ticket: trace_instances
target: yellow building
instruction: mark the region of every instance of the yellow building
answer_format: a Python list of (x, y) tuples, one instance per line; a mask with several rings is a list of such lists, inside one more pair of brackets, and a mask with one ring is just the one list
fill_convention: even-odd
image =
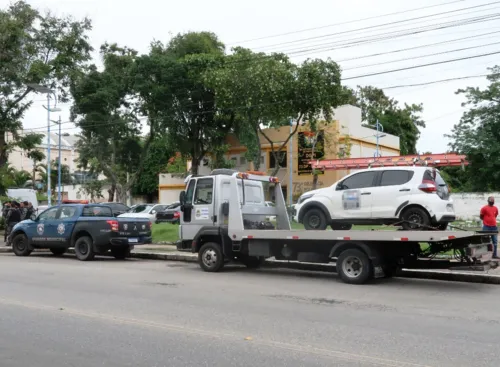
[[(395, 156), (400, 154), (399, 143), (399, 137), (384, 133), (362, 126), (361, 115), (361, 110), (357, 107), (346, 105), (335, 110), (335, 122), (318, 124), (318, 131), (322, 131), (315, 147), (315, 158), (334, 159), (348, 156), (352, 158), (367, 157), (375, 157), (377, 150), (377, 133), (379, 138), (378, 153), (382, 156)], [(312, 170), (308, 162), (312, 154), (310, 130), (308, 123), (301, 124), (292, 138), (283, 148), (281, 155), (281, 167), (276, 175), (282, 183), (284, 193), (288, 199), (289, 175), (292, 170), (292, 183), (294, 200), (304, 192), (311, 190), (313, 185), (313, 177)], [(226, 157), (232, 161), (235, 169), (244, 171), (255, 168), (245, 158), (246, 147), (241, 145), (235, 135), (229, 135), (226, 140), (229, 147)], [(260, 136), (261, 150), (260, 165), (259, 170), (272, 174), (276, 165), (270, 142), (262, 135)], [(278, 129), (265, 129), (264, 133), (273, 143), (275, 152), (283, 144), (290, 134), (290, 127), (285, 127)], [(340, 171), (326, 170), (319, 175), (317, 188), (330, 186), (350, 171)], [(160, 183), (160, 200), (178, 196), (174, 191), (180, 191), (183, 184), (166, 182), (164, 177)], [(210, 157), (206, 157), (199, 169), (199, 175), (210, 174)], [(290, 158), (290, 146), (292, 146), (292, 153)], [(292, 161), (292, 168), (290, 171), (290, 161)], [(320, 147), (322, 141), (324, 148)], [(295, 129), (296, 125), (291, 128)]]

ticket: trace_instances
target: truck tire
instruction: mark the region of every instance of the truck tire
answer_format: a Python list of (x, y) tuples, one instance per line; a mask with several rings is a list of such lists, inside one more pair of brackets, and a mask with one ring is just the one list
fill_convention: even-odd
[(430, 218), (428, 213), (424, 209), (417, 207), (411, 207), (405, 210), (404, 210), (401, 216), (401, 220), (403, 220), (402, 226), (404, 230), (429, 230), (430, 222)]
[(260, 268), (264, 260), (263, 258), (252, 256), (244, 256), (246, 257), (241, 257), (240, 260), (247, 268), (252, 269), (256, 269)]
[(16, 256), (28, 256), (31, 254), (32, 250), (29, 248), (28, 239), (26, 235), (21, 233), (22, 234), (18, 234), (13, 238), (12, 243), (12, 247), (13, 251)]
[(212, 242), (208, 242), (203, 245), (200, 249), (198, 253), (198, 258), (199, 264), (202, 269), (207, 272), (217, 272), (221, 270), (224, 265), (224, 257), (222, 253), (220, 245), (216, 243)]
[(94, 259), (95, 255), (95, 253), (93, 249), (93, 242), (91, 237), (87, 236), (82, 236), (76, 240), (74, 247), (76, 256), (78, 260), (83, 261), (90, 261)]
[(373, 268), (370, 260), (364, 252), (358, 249), (349, 249), (342, 252), (338, 257), (336, 264), (337, 272), (344, 283), (354, 284), (364, 284), (373, 277)]
[(111, 247), (111, 253), (114, 258), (119, 260), (123, 260), (130, 256), (130, 249), (127, 245), (126, 247)]
[(322, 210), (316, 208), (312, 208), (306, 212), (303, 219), (303, 223), (306, 230), (325, 230), (327, 226), (327, 221), (325, 215)]
[(58, 256), (62, 256), (67, 250), (66, 248), (62, 248), (59, 247), (55, 248), (50, 248), (50, 252), (51, 251), (53, 255)]

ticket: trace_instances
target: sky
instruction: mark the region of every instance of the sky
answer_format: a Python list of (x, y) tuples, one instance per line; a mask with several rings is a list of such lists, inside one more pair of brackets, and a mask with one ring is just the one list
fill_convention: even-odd
[[(112, 0), (30, 0), (30, 4), (39, 9), (49, 9), (57, 15), (71, 15), (76, 18), (90, 17), (94, 24), (89, 40), (96, 50), (103, 42), (113, 42), (130, 47), (147, 54), (151, 40), (166, 42), (175, 34), (190, 31), (213, 31), (230, 48), (238, 45), (264, 52), (286, 52), (294, 62), (300, 63), (308, 58), (331, 58), (341, 65), (344, 84), (354, 87), (369, 85), (384, 89), (386, 94), (404, 104), (422, 103), (424, 108), (422, 118), (426, 123), (417, 146), (419, 152), (443, 153), (448, 150), (448, 141), (443, 135), (450, 132), (465, 110), (461, 105), (465, 96), (455, 94), (456, 90), (470, 86), (484, 88), (488, 84), (486, 78), (477, 76), (487, 74), (487, 68), (498, 64), (500, 48), (500, 18), (494, 18), (500, 11), (500, 1), (484, 0), (422, 0), (418, 2), (395, 0), (311, 0), (295, 3), (282, 0), (255, 0), (251, 1), (217, 0), (152, 1)], [(25, 115), (24, 128), (39, 130), (46, 126), (47, 113), (43, 107), (46, 102), (42, 95), (35, 95), (32, 108)], [(52, 114), (51, 119), (69, 120), (69, 104), (58, 104), (62, 111)], [(78, 131), (70, 124), (63, 124), (64, 132), (74, 134)], [(406, 68), (410, 69), (376, 75), (366, 75)], [(11, 1), (0, 0), (0, 4), (4, 9)], [(472, 77), (472, 78), (440, 82), (445, 79)], [(437, 82), (432, 84), (412, 86), (410, 85)], [(438, 63), (424, 68), (420, 65)], [(94, 61), (100, 62), (97, 52)]]

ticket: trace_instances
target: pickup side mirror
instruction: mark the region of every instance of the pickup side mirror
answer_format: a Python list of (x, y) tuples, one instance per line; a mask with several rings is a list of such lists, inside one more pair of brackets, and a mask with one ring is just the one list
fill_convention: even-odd
[(32, 221), (36, 221), (37, 217), (37, 215), (36, 214), (32, 214), (30, 217), (30, 218)]
[(158, 212), (156, 210), (152, 210), (151, 213), (151, 214), (155, 214)]

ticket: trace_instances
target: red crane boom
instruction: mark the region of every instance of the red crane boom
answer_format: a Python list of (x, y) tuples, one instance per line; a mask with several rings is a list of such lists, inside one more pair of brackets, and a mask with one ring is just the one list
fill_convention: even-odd
[(465, 155), (461, 155), (453, 153), (447, 153), (445, 154), (426, 154), (418, 155), (392, 156), (356, 158), (324, 160), (313, 160), (309, 161), (313, 169), (330, 170), (361, 169), (379, 167), (402, 166), (413, 166), (417, 165), (438, 167), (451, 166), (462, 166), (469, 165)]

